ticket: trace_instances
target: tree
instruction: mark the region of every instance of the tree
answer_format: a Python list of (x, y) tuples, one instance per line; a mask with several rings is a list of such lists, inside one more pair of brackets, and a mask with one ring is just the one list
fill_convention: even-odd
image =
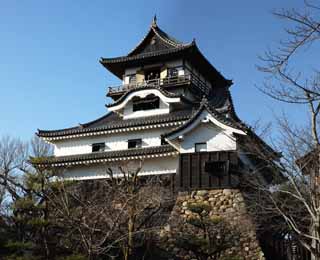
[(147, 256), (148, 248), (154, 242), (155, 234), (170, 213), (171, 197), (167, 191), (170, 187), (165, 178), (155, 176), (151, 177), (140, 176), (141, 165), (107, 168), (108, 178), (94, 181), (73, 181), (59, 178), (65, 169), (61, 168), (53, 168), (42, 163), (44, 157), (52, 154), (52, 148), (37, 138), (33, 139), (29, 146), (16, 139), (5, 137), (0, 143), (1, 172), (0, 177), (0, 185), (3, 197), (7, 197), (6, 204), (2, 203), (0, 219), (0, 243), (1, 247), (0, 254), (5, 259), (37, 259), (61, 259), (58, 257), (68, 257), (72, 259), (103, 259), (107, 258), (128, 259), (134, 259), (138, 256)]
[[(206, 259), (216, 260), (221, 259), (222, 254), (235, 245), (237, 240), (239, 240), (239, 234), (236, 232), (231, 230), (221, 216), (210, 216), (211, 206), (208, 204), (201, 202), (195, 202), (193, 203), (188, 203), (187, 207), (190, 212), (192, 212), (192, 216), (180, 223), (182, 232), (177, 232), (174, 236), (176, 246), (187, 251), (192, 251), (196, 259), (201, 260), (208, 260)], [(239, 259), (234, 256), (234, 258), (230, 257), (229, 259)]]
[[(280, 42), (279, 49), (269, 50), (261, 57), (262, 65), (258, 66), (259, 70), (266, 74), (268, 79), (260, 89), (264, 93), (276, 100), (309, 108), (310, 122), (304, 125), (294, 126), (285, 115), (278, 118), (279, 134), (274, 142), (277, 149), (282, 151), (282, 159), (277, 162), (260, 152), (258, 160), (262, 164), (259, 170), (271, 175), (276, 171), (282, 173), (286, 180), (274, 180), (272, 187), (255, 177), (254, 172), (246, 178), (247, 188), (255, 191), (247, 198), (251, 200), (255, 212), (258, 216), (267, 215), (274, 228), (282, 232), (284, 228), (283, 223), (285, 223), (286, 230), (296, 238), (312, 255), (314, 259), (320, 259), (320, 190), (318, 185), (312, 186), (312, 174), (311, 169), (319, 171), (319, 124), (320, 102), (320, 72), (316, 70), (305, 72), (299, 70), (299, 60), (302, 54), (300, 50), (319, 44), (320, 36), (320, 24), (319, 15), (320, 7), (305, 1), (304, 10), (282, 10), (274, 12), (275, 16), (287, 22), (290, 27), (286, 29), (287, 40)], [(317, 156), (307, 162), (314, 165), (307, 171), (300, 168), (308, 161), (302, 156), (311, 151), (316, 151)]]
[(170, 212), (165, 205), (168, 200), (163, 182), (160, 177), (144, 177), (139, 175), (141, 167), (128, 167), (124, 165), (121, 167), (107, 168), (109, 178), (92, 181), (67, 181), (63, 180), (55, 182), (55, 190), (48, 197), (48, 204), (54, 209), (52, 217), (58, 227), (64, 226), (63, 233), (59, 238), (59, 241), (68, 247), (71, 252), (76, 252), (86, 255), (87, 259), (96, 259), (106, 257), (121, 259), (135, 259), (138, 255), (140, 256), (148, 253), (148, 247), (153, 241), (156, 232), (159, 228)]

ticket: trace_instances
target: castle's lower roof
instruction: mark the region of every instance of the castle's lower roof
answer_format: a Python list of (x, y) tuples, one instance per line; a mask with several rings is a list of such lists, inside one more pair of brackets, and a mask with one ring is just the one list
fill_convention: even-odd
[(182, 110), (174, 111), (169, 114), (164, 114), (152, 116), (138, 118), (128, 119), (125, 120), (117, 114), (113, 112), (107, 114), (95, 120), (75, 127), (63, 129), (53, 130), (38, 130), (37, 135), (44, 138), (49, 139), (56, 140), (76, 137), (81, 136), (89, 136), (93, 135), (106, 134), (112, 131), (117, 132), (132, 130), (134, 131), (138, 130), (143, 127), (150, 128), (155, 128), (158, 124), (159, 127), (172, 126), (177, 126), (191, 117), (192, 112), (191, 108), (186, 110)]
[(109, 162), (116, 161), (141, 160), (148, 158), (162, 157), (171, 156), (178, 154), (178, 152), (172, 146), (168, 145), (159, 146), (140, 148), (136, 148), (124, 150), (112, 151), (102, 152), (98, 152), (85, 154), (62, 156), (55, 156), (40, 158), (32, 158), (31, 163), (36, 166), (53, 166), (53, 167), (89, 164), (93, 164)]

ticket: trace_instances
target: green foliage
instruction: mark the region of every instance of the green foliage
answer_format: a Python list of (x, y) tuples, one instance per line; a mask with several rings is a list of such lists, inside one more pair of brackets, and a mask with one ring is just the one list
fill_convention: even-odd
[(59, 260), (87, 260), (87, 257), (79, 254), (73, 254), (75, 255), (71, 255), (66, 257), (61, 257), (57, 259)]
[(207, 240), (203, 238), (185, 234), (177, 237), (175, 242), (177, 246), (183, 248), (187, 248), (191, 250), (196, 250), (194, 249), (201, 250), (206, 250), (209, 248), (209, 244)]
[(203, 222), (199, 219), (201, 218), (196, 217), (192, 217), (188, 219), (187, 218), (187, 222), (192, 225), (196, 227), (201, 228), (203, 227)]
[(208, 204), (202, 202), (199, 202), (195, 203), (189, 203), (187, 206), (188, 209), (192, 212), (198, 214), (208, 214), (210, 212), (211, 208), (212, 207)]
[(32, 210), (35, 206), (34, 202), (31, 198), (27, 197), (23, 198), (21, 198), (16, 201), (13, 205), (13, 209), (18, 210)]
[(33, 244), (31, 242), (27, 242), (23, 243), (25, 242), (11, 241), (11, 240), (7, 242), (4, 247), (10, 251), (13, 252), (21, 250), (26, 250), (30, 249), (29, 250), (33, 248)]
[(8, 256), (3, 259), (6, 260), (39, 260), (42, 258), (34, 256), (33, 255), (29, 256), (22, 256), (13, 254), (13, 255)]
[[(184, 227), (180, 228), (183, 230), (188, 230), (188, 232), (179, 232), (174, 235), (176, 247), (192, 252), (197, 259), (220, 259), (220, 257), (227, 249), (232, 247), (238, 239), (236, 231), (230, 229), (222, 217), (216, 215), (214, 216), (210, 216), (211, 206), (207, 203), (203, 202), (187, 203), (187, 207), (193, 214), (188, 216), (185, 221), (180, 222)], [(242, 259), (234, 256), (229, 256), (229, 258), (224, 258), (224, 260), (238, 260)]]
[(244, 258), (239, 256), (226, 256), (219, 259), (220, 260), (244, 260)]
[(223, 219), (222, 217), (218, 216), (211, 216), (210, 218), (210, 222), (215, 225), (220, 224), (218, 223), (222, 223)]
[(29, 220), (28, 219), (27, 224), (28, 224), (35, 227), (45, 227), (49, 225), (50, 223), (50, 221), (48, 220), (46, 220), (42, 218), (33, 218)]

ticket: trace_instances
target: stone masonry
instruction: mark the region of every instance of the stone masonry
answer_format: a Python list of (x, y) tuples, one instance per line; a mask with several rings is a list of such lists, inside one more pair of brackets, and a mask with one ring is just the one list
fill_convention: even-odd
[[(185, 221), (193, 214), (187, 208), (188, 203), (202, 203), (209, 204), (211, 209), (209, 216), (222, 218), (232, 230), (237, 230), (238, 238), (234, 246), (228, 249), (223, 255), (227, 260), (229, 255), (237, 255), (237, 258), (230, 258), (228, 259), (251, 260), (263, 260), (264, 258), (261, 248), (257, 239), (255, 226), (251, 218), (246, 209), (246, 205), (242, 193), (237, 189), (218, 189), (216, 190), (203, 190), (188, 192), (181, 192), (179, 193), (168, 223), (161, 232), (160, 236), (161, 236), (167, 246), (167, 250), (173, 253), (181, 259), (195, 259), (191, 252), (186, 252), (176, 247), (172, 235), (181, 228), (177, 223), (180, 221)], [(183, 232), (188, 232), (188, 230), (183, 230)]]

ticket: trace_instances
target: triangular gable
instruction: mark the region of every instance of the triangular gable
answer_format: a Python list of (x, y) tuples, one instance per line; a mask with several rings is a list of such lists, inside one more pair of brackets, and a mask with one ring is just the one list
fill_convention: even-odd
[(155, 19), (154, 19), (147, 34), (146, 35), (138, 45), (127, 55), (128, 57), (133, 56), (144, 53), (154, 52), (166, 50), (181, 47), (187, 45), (178, 41), (161, 30), (157, 25)]
[(200, 123), (211, 123), (220, 128), (230, 133), (230, 134), (234, 133), (242, 135), (246, 135), (246, 132), (229, 120), (221, 115), (217, 112), (209, 105), (207, 100), (205, 98), (201, 103), (200, 107), (198, 110), (189, 120), (179, 127), (168, 133), (164, 137), (168, 140), (172, 140), (190, 131), (196, 127)]

